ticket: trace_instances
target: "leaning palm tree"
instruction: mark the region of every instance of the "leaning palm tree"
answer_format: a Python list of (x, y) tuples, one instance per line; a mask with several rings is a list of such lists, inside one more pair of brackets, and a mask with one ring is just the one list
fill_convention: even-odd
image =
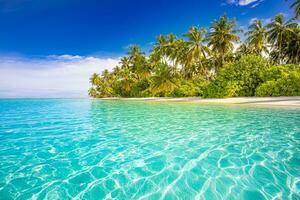
[(208, 45), (214, 53), (214, 54), (218, 55), (218, 59), (217, 59), (220, 66), (217, 67), (219, 67), (223, 66), (225, 59), (226, 55), (232, 52), (234, 48), (234, 43), (239, 42), (240, 40), (239, 36), (236, 34), (241, 31), (237, 29), (236, 26), (235, 20), (231, 19), (230, 19), (225, 15), (219, 18), (219, 20), (215, 20), (212, 24), (210, 28), (210, 32), (208, 34)]
[(279, 64), (281, 62), (285, 44), (286, 44), (287, 39), (288, 35), (289, 35), (293, 32), (292, 27), (296, 25), (296, 23), (293, 23), (290, 19), (289, 21), (285, 21), (283, 14), (279, 14), (272, 19), (271, 23), (266, 26), (268, 30), (268, 40), (272, 45), (272, 56), (273, 54), (275, 58), (276, 56), (276, 60)]
[(261, 20), (256, 20), (249, 26), (249, 30), (250, 31), (246, 32), (246, 36), (248, 36), (248, 38), (246, 40), (249, 45), (252, 50), (253, 48), (253, 52), (257, 54), (257, 55), (261, 55), (263, 52), (268, 53), (267, 44), (267, 33), (266, 29), (263, 25)]
[(295, 10), (295, 18), (299, 18), (300, 16), (300, 0), (295, 0), (295, 2), (290, 6), (293, 7)]

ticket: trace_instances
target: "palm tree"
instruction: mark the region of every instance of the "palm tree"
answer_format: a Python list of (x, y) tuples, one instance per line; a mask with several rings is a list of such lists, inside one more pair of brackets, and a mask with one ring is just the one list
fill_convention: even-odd
[(135, 81), (134, 75), (131, 73), (129, 68), (122, 68), (121, 73), (120, 71), (120, 75), (121, 79), (120, 79), (122, 91), (123, 96), (129, 96), (130, 94), (131, 89), (133, 84)]
[(190, 68), (194, 65), (200, 65), (201, 71), (204, 71), (203, 61), (209, 53), (209, 51), (208, 47), (203, 44), (204, 42), (204, 36), (206, 32), (205, 29), (201, 29), (196, 27), (191, 27), (188, 32), (189, 33), (184, 34), (185, 38), (186, 36), (188, 40), (186, 43), (186, 48), (184, 64), (184, 68)]
[(97, 73), (93, 73), (90, 79), (90, 83), (94, 86), (95, 84), (95, 86), (99, 84), (100, 80), (100, 78), (98, 74)]
[(156, 95), (163, 96), (167, 95), (171, 93), (178, 87), (177, 84), (178, 77), (177, 76), (176, 69), (172, 68), (174, 67), (169, 67), (167, 64), (161, 63), (156, 66), (154, 75), (152, 77), (151, 87), (150, 90)]
[(300, 29), (298, 25), (294, 25), (292, 28), (292, 31), (288, 38), (287, 37), (287, 42), (285, 46), (283, 51), (283, 55), (286, 60), (287, 63), (298, 64), (300, 64)]
[(235, 20), (231, 19), (230, 19), (225, 15), (219, 18), (219, 20), (215, 20), (212, 24), (210, 28), (210, 32), (208, 34), (208, 45), (215, 54), (217, 54), (219, 62), (219, 67), (223, 66), (225, 59), (226, 55), (232, 52), (234, 48), (234, 43), (239, 42), (240, 40), (239, 36), (236, 34), (241, 31), (237, 29), (236, 30), (236, 25)]
[(173, 67), (177, 68), (180, 63), (181, 67), (183, 65), (185, 65), (186, 61), (187, 47), (188, 49), (186, 40), (180, 39), (176, 39), (169, 48), (173, 49), (172, 50), (170, 56), (169, 54), (169, 59), (172, 61)]
[(151, 67), (152, 66), (148, 65), (146, 57), (145, 57), (143, 52), (142, 52), (140, 47), (137, 45), (132, 45), (131, 47), (130, 45), (129, 58), (129, 62), (131, 69), (132, 72), (136, 74), (138, 79), (140, 80), (146, 78), (150, 75), (150, 71)]
[(131, 60), (130, 58), (136, 57), (140, 54), (139, 51), (139, 47), (133, 47), (130, 53), (131, 57), (127, 57), (127, 56), (121, 58), (120, 62), (118, 63), (122, 66), (121, 67), (119, 75), (120, 79), (119, 79), (121, 84), (120, 84), (122, 96), (129, 96), (130, 91), (133, 83), (135, 79), (135, 75), (133, 71), (132, 70), (133, 66), (132, 68)]
[(176, 66), (181, 60), (182, 43), (185, 41), (181, 39), (177, 39), (175, 35), (174, 34), (170, 34), (168, 35), (161, 35), (158, 37), (154, 47), (151, 53), (150, 58), (151, 62), (154, 62), (154, 64), (161, 62), (165, 64), (174, 64), (172, 65), (176, 67)]
[(89, 96), (92, 97), (97, 98), (98, 96), (97, 90), (95, 88), (91, 87), (88, 92)]
[(118, 79), (118, 78), (120, 74), (121, 68), (118, 66), (117, 66), (113, 69), (112, 74), (113, 76)]
[(101, 75), (104, 81), (110, 81), (111, 77), (111, 75), (109, 71), (107, 70), (109, 69), (105, 69), (102, 73)]
[(92, 85), (92, 86), (89, 90), (88, 92), (89, 96), (94, 97), (94, 98), (98, 97), (97, 87), (100, 85), (101, 81), (101, 80), (98, 74), (97, 73), (93, 73), (91, 77), (90, 78), (90, 82)]
[(190, 60), (194, 60), (198, 61), (201, 60), (202, 57), (206, 57), (206, 56), (208, 53), (208, 48), (203, 44), (204, 42), (204, 36), (206, 32), (206, 30), (202, 28), (192, 27), (191, 27), (187, 33), (183, 35), (189, 40), (187, 42), (188, 52)]
[(98, 91), (100, 91), (99, 97), (112, 97), (113, 95), (113, 89), (110, 84), (109, 82), (105, 81), (100, 84), (102, 85), (99, 85), (99, 87)]
[(256, 20), (249, 26), (249, 30), (246, 34), (248, 37), (246, 41), (247, 41), (251, 49), (253, 49), (253, 52), (259, 55), (260, 55), (264, 52), (268, 53), (267, 44), (267, 33), (266, 29), (263, 25), (261, 20)]
[(276, 61), (279, 63), (281, 62), (285, 44), (287, 40), (285, 39), (289, 36), (288, 35), (292, 33), (292, 27), (296, 25), (295, 23), (294, 23), (290, 20), (286, 22), (285, 21), (284, 16), (281, 14), (279, 14), (272, 19), (271, 23), (267, 25), (268, 33), (268, 39), (269, 41), (272, 45), (272, 53), (274, 56), (272, 57), (276, 57)]
[(253, 49), (251, 48), (250, 47), (248, 43), (243, 43), (243, 44), (239, 46), (235, 53), (236, 59), (238, 59), (242, 57), (244, 55), (252, 54), (253, 53)]
[(296, 19), (300, 17), (300, 0), (295, 0), (295, 2), (290, 6), (293, 7), (295, 10), (295, 17)]
[(129, 69), (131, 64), (130, 63), (130, 59), (129, 58), (125, 56), (126, 57), (122, 57), (119, 63), (121, 66), (121, 68), (128, 68)]
[(130, 55), (130, 59), (133, 60), (137, 59), (138, 57), (142, 55), (141, 49), (140, 46), (136, 45), (132, 45), (130, 46), (129, 47), (130, 51), (127, 53)]
[(164, 58), (165, 58), (166, 54), (165, 52), (166, 48), (166, 47), (168, 44), (168, 43), (167, 39), (165, 35), (161, 35), (157, 37), (157, 40), (151, 53), (152, 57), (157, 62), (159, 61), (166, 62)]
[(167, 36), (167, 45), (165, 49), (165, 52), (169, 60), (169, 61), (173, 61), (176, 62), (177, 56), (176, 57), (177, 53), (177, 39), (175, 35), (174, 34), (170, 34), (168, 35)]

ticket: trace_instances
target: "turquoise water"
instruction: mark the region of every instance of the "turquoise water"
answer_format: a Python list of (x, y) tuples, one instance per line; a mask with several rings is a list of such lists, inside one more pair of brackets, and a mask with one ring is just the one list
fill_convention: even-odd
[(91, 100), (0, 100), (0, 199), (156, 199), (300, 199), (300, 109), (261, 108), (238, 106), (206, 106), (193, 104), (173, 103), (127, 102)]

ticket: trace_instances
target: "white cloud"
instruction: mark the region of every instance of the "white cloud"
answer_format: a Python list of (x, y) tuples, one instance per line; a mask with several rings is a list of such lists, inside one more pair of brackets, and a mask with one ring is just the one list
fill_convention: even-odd
[(263, 24), (264, 25), (265, 25), (270, 23), (272, 19), (270, 18), (263, 18), (259, 19), (255, 17), (253, 19), (252, 17), (249, 21), (249, 24), (251, 24), (255, 22), (257, 20), (261, 20)]
[(251, 24), (255, 22), (255, 21), (259, 19), (255, 17), (253, 19), (252, 17), (249, 21), (249, 24)]
[(239, 0), (239, 5), (243, 6), (248, 5), (257, 1), (258, 0)]
[(235, 4), (241, 6), (245, 6), (253, 3), (259, 1), (257, 0), (228, 0), (226, 1), (230, 4)]
[(28, 59), (12, 57), (0, 57), (0, 97), (3, 98), (26, 97), (32, 97), (36, 98), (43, 97), (87, 97), (89, 86), (90, 88), (89, 78), (93, 72), (100, 73), (105, 69), (111, 69), (117, 65), (119, 59), (115, 58), (105, 58), (87, 57), (67, 55), (56, 56), (58, 55), (52, 55), (45, 58), (39, 59)]

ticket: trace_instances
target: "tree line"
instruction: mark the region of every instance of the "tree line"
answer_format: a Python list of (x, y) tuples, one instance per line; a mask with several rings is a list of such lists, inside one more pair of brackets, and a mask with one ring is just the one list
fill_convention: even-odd
[[(281, 14), (277, 15), (266, 25), (259, 19), (252, 21), (247, 31), (243, 31), (237, 27), (236, 21), (225, 15), (212, 22), (209, 31), (203, 28), (193, 26), (187, 32), (180, 37), (173, 34), (158, 36), (156, 41), (149, 55), (145, 54), (138, 45), (130, 45), (128, 54), (121, 59), (119, 64), (111, 71), (105, 70), (100, 74), (94, 73), (90, 79), (92, 86), (89, 91), (89, 95), (96, 98), (109, 97), (137, 97), (162, 96), (182, 97), (191, 96), (214, 97), (253, 96), (267, 96), (300, 95), (300, 27), (296, 20), (300, 15), (300, 0), (296, 0), (292, 5), (295, 9), (295, 17), (288, 20)], [(246, 39), (241, 43), (240, 37), (242, 33)]]

